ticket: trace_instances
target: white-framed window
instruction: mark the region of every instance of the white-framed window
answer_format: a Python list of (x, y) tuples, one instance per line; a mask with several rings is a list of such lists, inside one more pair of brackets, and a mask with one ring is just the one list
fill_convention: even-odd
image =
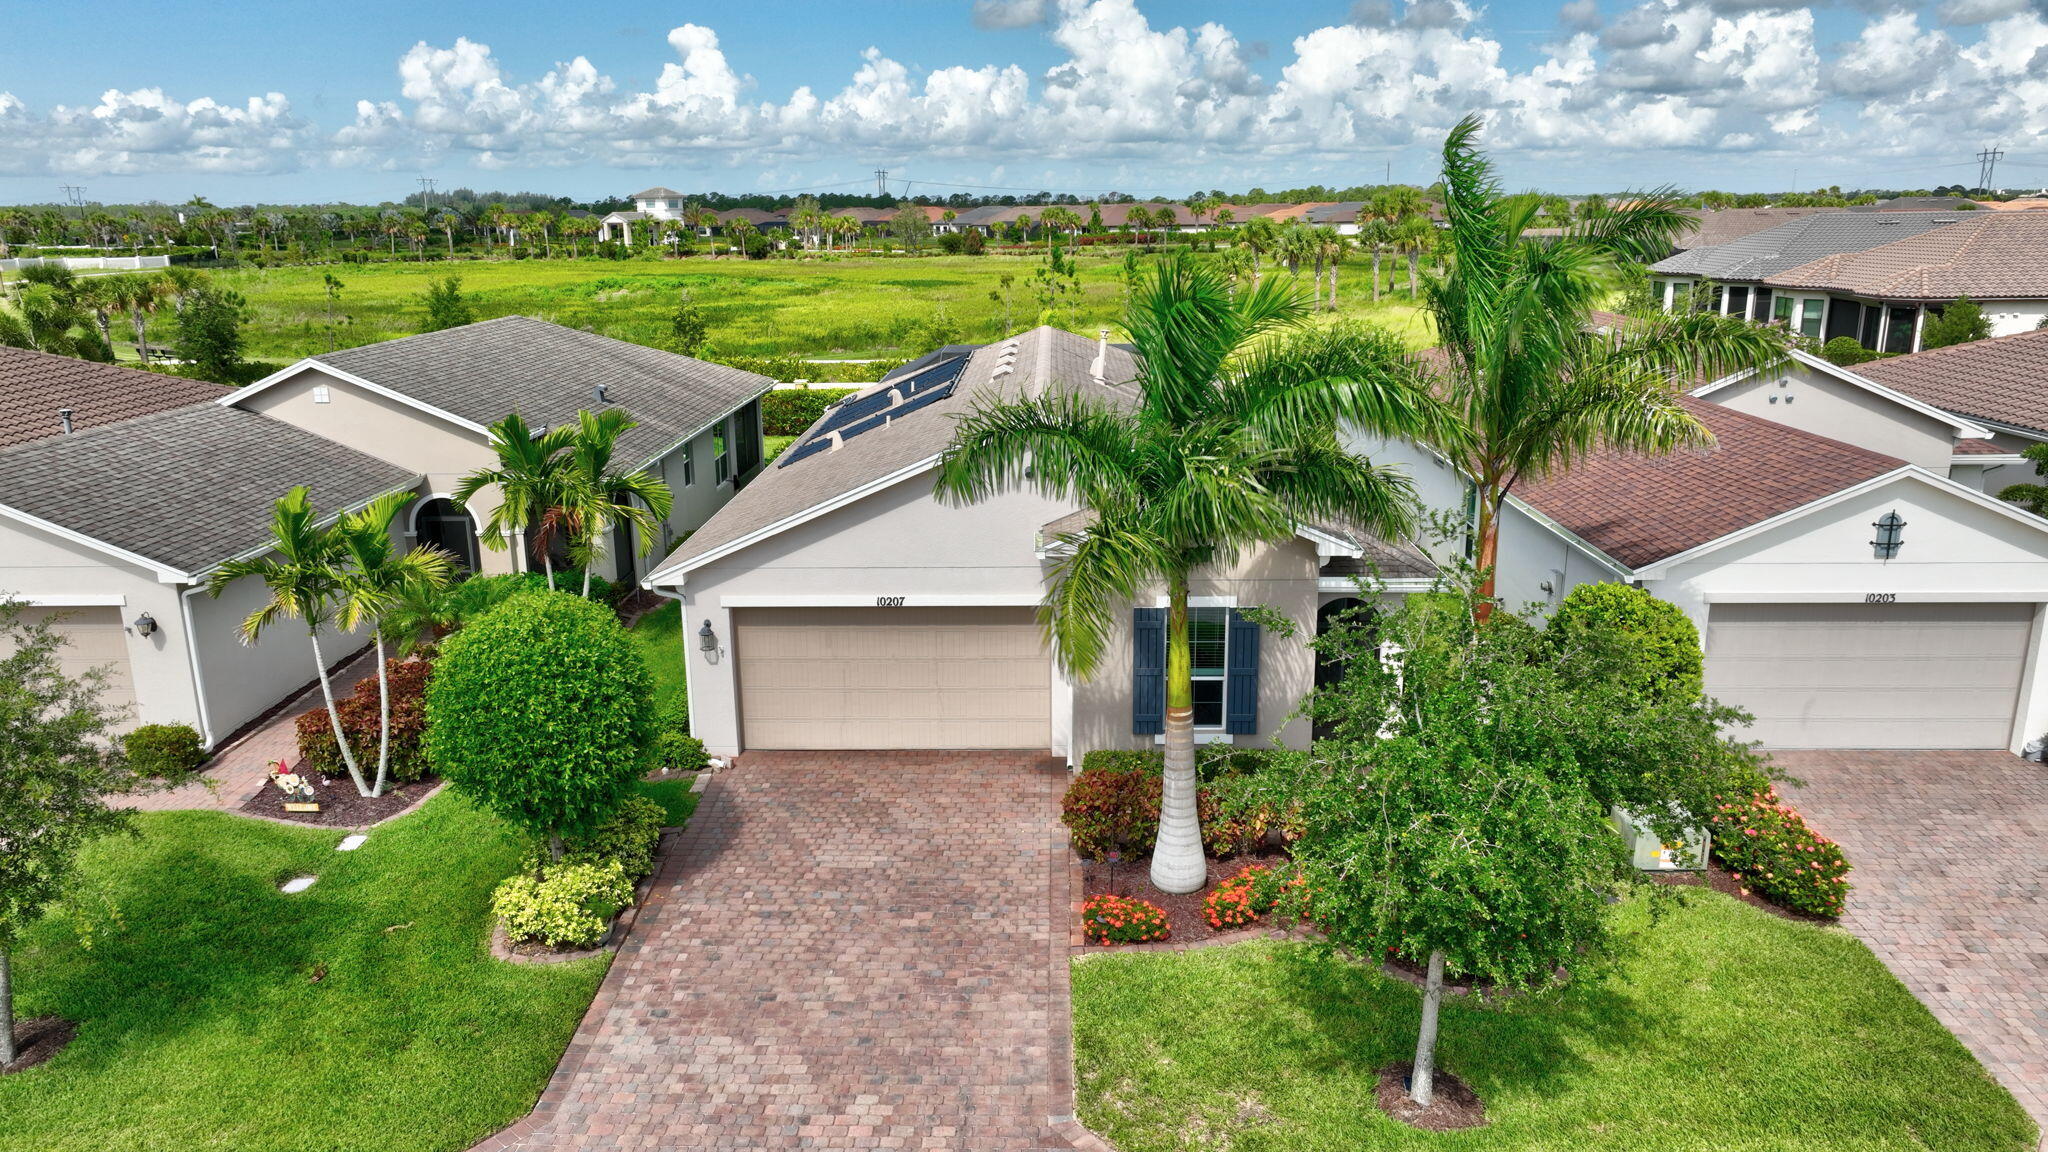
[(721, 422), (713, 431), (713, 447), (715, 482), (722, 485), (730, 480), (729, 432), (725, 423)]
[(1228, 661), (1229, 607), (1189, 607), (1188, 623), (1194, 726), (1198, 729), (1221, 729), (1224, 725), (1225, 680)]
[(1795, 298), (1781, 294), (1773, 297), (1771, 318), (1776, 321), (1783, 322), (1789, 329), (1792, 324), (1793, 310), (1796, 303)]
[(1807, 298), (1802, 301), (1802, 309), (1800, 325), (1800, 332), (1810, 338), (1820, 338), (1826, 303), (1825, 298)]

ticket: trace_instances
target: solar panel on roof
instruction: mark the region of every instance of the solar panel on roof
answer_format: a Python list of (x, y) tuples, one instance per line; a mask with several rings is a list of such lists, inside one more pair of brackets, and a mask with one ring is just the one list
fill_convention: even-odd
[(842, 442), (885, 425), (889, 419), (887, 414), (875, 416), (863, 421), (839, 429), (839, 434)]
[(952, 395), (966, 365), (967, 357), (957, 357), (921, 371), (888, 387), (833, 408), (806, 440), (784, 453), (777, 466), (784, 466), (831, 448), (835, 432), (840, 443), (864, 433), (880, 428), (910, 412)]
[(900, 418), (907, 413), (943, 399), (952, 393), (950, 387), (925, 392), (891, 410), (887, 417), (892, 420)]
[(832, 446), (832, 436), (827, 435), (817, 436), (786, 451), (778, 463), (778, 467), (784, 467), (796, 461), (827, 450)]
[(867, 396), (851, 399), (836, 406), (827, 413), (814, 434), (821, 434), (838, 429), (888, 408), (895, 400), (891, 389), (883, 389)]

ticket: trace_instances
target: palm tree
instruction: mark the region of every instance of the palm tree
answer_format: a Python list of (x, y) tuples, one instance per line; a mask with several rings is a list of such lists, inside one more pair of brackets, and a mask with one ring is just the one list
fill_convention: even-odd
[(149, 363), (149, 351), (146, 335), (146, 316), (155, 310), (170, 289), (169, 282), (158, 276), (127, 276), (116, 278), (116, 298), (120, 306), (128, 311), (139, 361), (146, 367)]
[(1493, 594), (1501, 504), (1517, 482), (1556, 471), (1601, 447), (1656, 454), (1711, 443), (1711, 434), (1681, 403), (1674, 383), (1773, 366), (1785, 355), (1780, 334), (1736, 318), (1691, 312), (1633, 321), (1612, 333), (1595, 333), (1590, 313), (1605, 296), (1608, 271), (1618, 262), (1659, 259), (1692, 219), (1669, 188), (1636, 195), (1628, 205), (1571, 225), (1555, 239), (1524, 236), (1539, 210), (1531, 199), (1505, 196), (1476, 143), (1481, 121), (1470, 115), (1447, 136), (1443, 154), (1447, 260), (1424, 283), (1423, 297), (1447, 360), (1441, 391), (1459, 419), (1436, 442), (1477, 488), (1477, 565), (1481, 573), (1482, 616)]
[(1341, 423), (1394, 435), (1418, 435), (1436, 426), (1435, 407), (1397, 342), (1361, 327), (1289, 332), (1305, 323), (1310, 310), (1296, 286), (1280, 279), (1234, 294), (1216, 268), (1182, 251), (1159, 263), (1135, 293), (1124, 322), (1141, 358), (1134, 411), (1064, 391), (980, 406), (961, 420), (938, 468), (936, 490), (941, 499), (964, 505), (1022, 486), (1059, 501), (1076, 500), (1094, 516), (1089, 526), (1058, 538), (1069, 554), (1055, 565), (1039, 617), (1064, 669), (1081, 678), (1093, 674), (1132, 599), (1163, 583), (1167, 594), (1164, 800), (1150, 878), (1167, 893), (1195, 892), (1206, 880), (1196, 803), (1188, 602), (1193, 575), (1232, 562), (1249, 548), (1285, 541), (1305, 522), (1344, 516), (1375, 532), (1398, 538), (1411, 529), (1413, 496), (1406, 476), (1349, 454), (1337, 439)]
[(1392, 239), (1395, 247), (1405, 256), (1408, 273), (1408, 290), (1412, 301), (1417, 293), (1419, 256), (1435, 247), (1438, 239), (1438, 230), (1428, 216), (1419, 213), (1404, 217), (1393, 228)]
[(360, 795), (372, 795), (348, 741), (340, 719), (320, 640), (320, 630), (334, 618), (342, 593), (339, 566), (343, 550), (340, 533), (319, 524), (305, 486), (296, 486), (275, 502), (269, 553), (255, 558), (231, 560), (215, 571), (206, 584), (209, 595), (217, 597), (233, 582), (245, 576), (259, 579), (269, 591), (269, 599), (244, 620), (238, 632), (243, 643), (253, 645), (270, 625), (282, 619), (298, 619), (306, 624), (311, 642), (318, 679), (341, 758)]
[(1372, 300), (1376, 305), (1381, 299), (1383, 256), (1392, 243), (1393, 232), (1390, 223), (1381, 216), (1375, 214), (1361, 219), (1357, 242), (1362, 247), (1370, 251), (1372, 259)]
[(584, 570), (582, 596), (589, 598), (591, 570), (602, 555), (606, 534), (622, 523), (631, 526), (638, 537), (640, 555), (647, 554), (672, 508), (672, 493), (665, 483), (645, 472), (620, 473), (613, 469), (612, 460), (620, 434), (638, 425), (620, 409), (611, 409), (596, 413), (580, 411), (576, 429), (569, 430), (565, 466), (566, 483), (563, 504), (575, 541), (575, 551)]
[(735, 217), (726, 226), (727, 237), (737, 248), (742, 256), (748, 255), (748, 244), (753, 237), (759, 234), (759, 228), (745, 217)]
[(1261, 257), (1273, 253), (1280, 241), (1279, 229), (1270, 217), (1261, 215), (1248, 220), (1245, 225), (1237, 230), (1237, 243), (1243, 246), (1251, 255), (1252, 279), (1255, 287), (1262, 281)]
[(400, 554), (392, 541), (392, 523), (397, 513), (417, 495), (412, 491), (387, 493), (342, 520), (337, 532), (347, 565), (340, 582), (339, 624), (348, 631), (371, 624), (376, 651), (380, 715), (378, 767), (369, 796), (381, 796), (388, 779), (391, 720), (386, 650), (387, 627), (394, 609), (428, 595), (448, 584), (454, 569), (453, 557), (439, 549), (422, 545)]
[(1348, 240), (1331, 225), (1322, 225), (1313, 231), (1317, 269), (1327, 269), (1328, 283), (1328, 301), (1325, 306), (1326, 310), (1334, 311), (1337, 307), (1337, 285), (1339, 266), (1349, 245)]
[(496, 485), (500, 500), (484, 524), (483, 543), (488, 547), (502, 550), (515, 535), (523, 535), (538, 522), (544, 526), (532, 542), (533, 553), (542, 563), (550, 590), (555, 588), (551, 550), (552, 534), (558, 527), (566, 480), (563, 454), (573, 430), (559, 427), (536, 437), (516, 412), (489, 427), (492, 445), (498, 458), (497, 466), (479, 470), (461, 479), (451, 494), (452, 501), (465, 508), (482, 488)]

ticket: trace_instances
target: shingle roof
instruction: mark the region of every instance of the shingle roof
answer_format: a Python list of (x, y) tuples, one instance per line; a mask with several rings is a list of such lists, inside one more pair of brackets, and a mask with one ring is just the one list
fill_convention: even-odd
[(663, 186), (655, 186), (632, 194), (629, 199), (637, 200), (662, 198), (667, 199), (681, 198), (684, 194)]
[(220, 385), (0, 345), (0, 448), (63, 433), (60, 409), (71, 408), (74, 429), (84, 429), (220, 397), (227, 392)]
[(1053, 386), (1076, 388), (1098, 398), (1128, 402), (1131, 390), (1117, 387), (1136, 377), (1136, 362), (1129, 353), (1112, 344), (1105, 357), (1104, 384), (1095, 384), (1090, 369), (1101, 349), (1096, 341), (1043, 325), (1002, 342), (975, 348), (951, 395), (902, 420), (846, 440), (840, 447), (782, 466), (770, 466), (657, 566), (656, 571), (672, 568), (940, 453), (951, 440), (955, 421), (982, 400), (1036, 395)]
[(2048, 212), (1968, 212), (1945, 227), (1891, 243), (1776, 270), (1765, 282), (1773, 286), (1819, 289), (1880, 298), (1916, 300), (1952, 300), (1964, 294), (1976, 299), (2048, 299)]
[(2048, 332), (2032, 331), (1867, 362), (1850, 370), (1931, 406), (1959, 415), (2048, 433)]
[(1604, 450), (1580, 460), (1565, 472), (1522, 485), (1516, 492), (1525, 502), (1622, 564), (1635, 569), (1707, 543), (1898, 468), (1905, 462), (1693, 397), (1679, 400), (1707, 426), (1717, 441), (1712, 448), (1652, 456)]
[(1956, 223), (1963, 214), (1910, 212), (1856, 213), (1833, 211), (1802, 217), (1721, 245), (1691, 249), (1651, 265), (1651, 272), (1703, 276), (1722, 281), (1755, 281), (1839, 253), (1860, 252)]
[[(554, 426), (573, 421), (579, 411), (609, 406), (623, 408), (640, 424), (621, 438), (619, 456), (637, 466), (772, 387), (771, 378), (522, 316), (508, 317), (320, 355), (311, 358), (481, 426), (517, 411), (533, 426)], [(600, 404), (593, 391), (603, 385), (607, 399)]]
[(274, 500), (298, 483), (308, 485), (317, 508), (330, 512), (358, 505), (380, 494), (417, 483), (417, 475), (299, 428), (247, 411), (206, 402), (0, 450), (0, 503), (184, 572), (196, 574), (261, 545), (267, 537)]
[(2011, 453), (2012, 449), (2001, 446), (1993, 439), (1958, 439), (1953, 445), (1952, 454), (1957, 456), (1978, 455), (2003, 455)]

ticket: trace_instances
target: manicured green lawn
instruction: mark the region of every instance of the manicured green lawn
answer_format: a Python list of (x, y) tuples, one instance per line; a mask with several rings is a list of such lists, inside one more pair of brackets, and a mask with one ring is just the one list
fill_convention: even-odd
[(780, 454), (799, 438), (795, 436), (773, 436), (763, 435), (763, 453), (765, 460), (771, 462), (779, 458)]
[[(606, 960), (515, 967), (489, 957), (487, 903), (492, 888), (517, 865), (523, 846), (506, 826), (446, 791), (416, 812), (371, 832), (367, 844), (351, 854), (333, 851), (344, 833), (293, 828), (213, 813), (181, 812), (142, 816), (139, 837), (100, 842), (88, 851), (84, 873), (120, 916), (82, 950), (72, 921), (58, 917), (39, 924), (16, 959), (20, 1015), (59, 1014), (81, 1023), (78, 1040), (45, 1066), (0, 1079), (0, 1149), (45, 1152), (182, 1152), (200, 1148), (279, 1152), (455, 1152), (526, 1113), (545, 1084), (604, 972)], [(310, 891), (284, 896), (277, 883), (300, 873), (319, 875)]]
[(642, 782), (637, 786), (640, 794), (661, 804), (667, 813), (666, 825), (672, 827), (679, 827), (685, 824), (697, 805), (700, 795), (690, 789), (694, 778), (684, 778)]
[[(349, 347), (412, 334), (423, 312), (421, 298), (430, 280), (457, 273), (480, 318), (522, 313), (644, 344), (661, 346), (680, 292), (686, 289), (707, 317), (714, 349), (733, 354), (884, 358), (918, 352), (917, 333), (941, 307), (969, 342), (995, 339), (1003, 326), (1003, 307), (989, 298), (1005, 272), (1013, 276), (1008, 326), (1019, 329), (1036, 323), (1039, 308), (1027, 281), (1043, 257), (838, 257), (763, 261), (698, 257), (676, 260), (500, 260), (348, 267), (308, 266), (213, 273), (251, 306), (247, 353), (254, 360), (286, 362), (327, 349), (328, 329), (323, 274), (332, 272), (346, 284), (337, 307), (336, 344)], [(1090, 335), (1119, 316), (1124, 292), (1120, 274), (1121, 251), (1078, 254), (1084, 298), (1072, 316), (1063, 309), (1054, 322)], [(1340, 316), (1362, 316), (1400, 332), (1418, 347), (1428, 343), (1426, 324), (1404, 296), (1371, 305), (1369, 263), (1354, 255), (1340, 276)], [(170, 342), (168, 313), (152, 321), (152, 338)]]
[(1492, 1120), (1488, 1127), (1455, 1135), (1419, 1133), (1384, 1117), (1372, 1103), (1376, 1068), (1412, 1057), (1419, 995), (1412, 987), (1340, 961), (1321, 946), (1259, 943), (1190, 952), (1094, 956), (1074, 964), (1073, 991), (1081, 1118), (1125, 1152), (1229, 1147), (1236, 1152), (1335, 1152), (1435, 1148), (1524, 1152), (1918, 1150), (2032, 1152), (2035, 1128), (2016, 1103), (1853, 936), (1774, 918), (1714, 894), (1652, 925), (1639, 901), (1617, 909), (1633, 943), (1611, 977), (1491, 1010), (1447, 999), (1439, 1059), (1480, 1093)]
[(689, 650), (681, 633), (681, 603), (670, 600), (641, 616), (627, 635), (639, 646), (654, 681), (657, 708), (671, 705), (682, 709), (686, 700), (685, 660)]

